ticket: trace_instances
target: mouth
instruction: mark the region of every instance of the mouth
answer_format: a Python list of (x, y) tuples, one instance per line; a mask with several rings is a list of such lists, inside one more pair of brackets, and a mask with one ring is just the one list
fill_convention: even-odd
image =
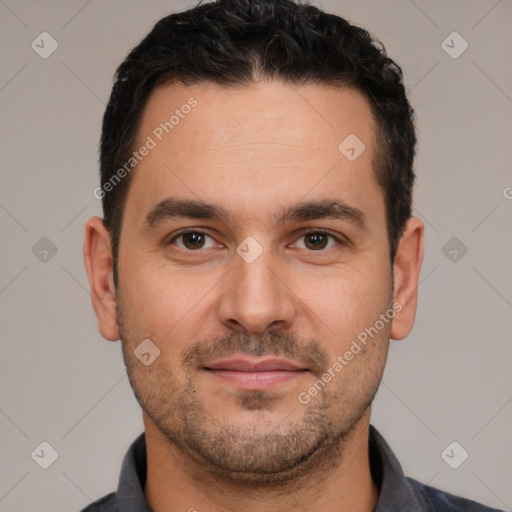
[(288, 360), (272, 358), (266, 359), (235, 358), (221, 361), (215, 361), (202, 368), (215, 378), (222, 380), (241, 389), (248, 390), (264, 390), (272, 388), (299, 378), (310, 371), (306, 368), (302, 367), (297, 363)]

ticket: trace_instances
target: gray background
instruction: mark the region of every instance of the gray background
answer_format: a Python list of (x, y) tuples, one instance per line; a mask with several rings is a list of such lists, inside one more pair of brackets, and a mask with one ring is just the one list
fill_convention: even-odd
[[(117, 65), (161, 16), (190, 6), (190, 1), (0, 0), (0, 107), (2, 112), (0, 214), (1, 395), (0, 400), (0, 511), (74, 511), (115, 488), (123, 454), (142, 427), (141, 415), (126, 378), (119, 344), (101, 339), (91, 304), (82, 256), (84, 224), (90, 215), (101, 215), (100, 203), (91, 192), (98, 186), (97, 151), (101, 119)], [(419, 291), (419, 308), (415, 328), (406, 340), (392, 342), (388, 366), (374, 406), (373, 421), (399, 456), (407, 474), (422, 481), (505, 510), (512, 510), (512, 387), (510, 370), (512, 321), (512, 177), (510, 160), (512, 115), (512, 30), (512, 2), (508, 0), (455, 0), (323, 1), (321, 5), (368, 29), (384, 42), (390, 55), (402, 65), (411, 101), (416, 110), (419, 141), (415, 213), (426, 222), (426, 252)], [(42, 59), (30, 46), (43, 30), (49, 32), (60, 46), (48, 59)], [(440, 457), (444, 449), (455, 440), (469, 453), (469, 458), (455, 470)], [(30, 455), (45, 440), (58, 452), (58, 459), (47, 469), (42, 469)], [(441, 43), (455, 30), (470, 44), (459, 58), (451, 58)], [(461, 39), (447, 39), (453, 53), (463, 48)], [(49, 247), (43, 236), (51, 240), (58, 252), (40, 252)], [(452, 461), (460, 457), (460, 448), (454, 449)], [(445, 245), (456, 236), (455, 246)]]

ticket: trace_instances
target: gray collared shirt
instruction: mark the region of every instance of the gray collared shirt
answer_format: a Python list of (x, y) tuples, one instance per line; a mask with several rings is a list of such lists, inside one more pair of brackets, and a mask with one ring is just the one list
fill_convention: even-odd
[[(370, 426), (369, 443), (370, 465), (373, 479), (379, 489), (379, 499), (374, 512), (503, 512), (451, 494), (421, 483), (411, 478), (405, 476), (400, 464), (389, 446), (384, 439), (373, 426)], [(81, 512), (152, 512), (145, 498), (144, 491), (147, 470), (145, 436), (143, 432), (131, 445), (123, 460), (117, 491), (112, 493), (89, 505)]]

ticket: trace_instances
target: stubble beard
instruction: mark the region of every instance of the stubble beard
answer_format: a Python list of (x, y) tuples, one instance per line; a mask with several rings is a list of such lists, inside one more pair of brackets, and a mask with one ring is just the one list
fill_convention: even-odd
[[(249, 488), (274, 488), (279, 486), (299, 484), (306, 477), (339, 464), (347, 441), (357, 424), (369, 410), (379, 385), (382, 374), (374, 376), (373, 384), (357, 391), (357, 395), (346, 393), (336, 387), (324, 390), (321, 400), (315, 400), (306, 405), (301, 405), (303, 412), (291, 422), (286, 415), (280, 424), (269, 430), (256, 420), (251, 424), (242, 426), (234, 424), (221, 425), (205, 407), (193, 378), (189, 376), (185, 386), (179, 385), (171, 372), (156, 361), (150, 367), (143, 367), (133, 354), (136, 344), (127, 331), (122, 320), (121, 309), (118, 302), (118, 321), (124, 359), (130, 383), (139, 404), (167, 441), (174, 446), (192, 462), (197, 477), (208, 475), (213, 479)], [(244, 411), (253, 411), (256, 419), (260, 413), (268, 413), (285, 396), (275, 392), (242, 392), (237, 399), (237, 405)], [(245, 343), (238, 347), (245, 353), (256, 353)], [(344, 404), (345, 410), (332, 415), (332, 410), (339, 410), (339, 403)]]

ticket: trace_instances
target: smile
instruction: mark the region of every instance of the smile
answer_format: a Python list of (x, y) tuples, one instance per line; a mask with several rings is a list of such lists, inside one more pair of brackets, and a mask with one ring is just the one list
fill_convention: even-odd
[(265, 390), (296, 379), (309, 371), (290, 361), (279, 359), (268, 359), (261, 361), (246, 359), (232, 359), (220, 361), (210, 364), (204, 368), (207, 371), (213, 376), (238, 387), (245, 390)]

